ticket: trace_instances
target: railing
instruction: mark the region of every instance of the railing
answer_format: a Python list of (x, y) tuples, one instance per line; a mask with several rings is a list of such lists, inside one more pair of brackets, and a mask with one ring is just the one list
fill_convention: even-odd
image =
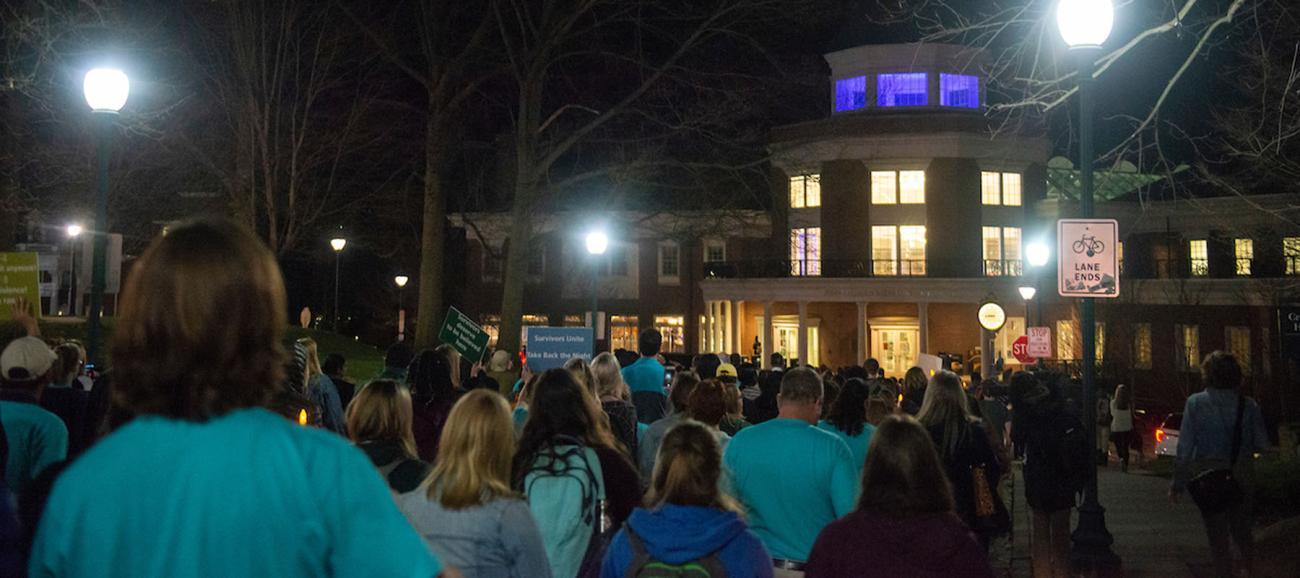
[(1191, 259), (1190, 264), (1190, 274), (1195, 277), (1208, 276), (1208, 259)]
[(1253, 258), (1237, 258), (1236, 260), (1235, 271), (1238, 276), (1251, 276), (1253, 269)]
[(983, 261), (983, 271), (986, 276), (1021, 276), (1023, 273), (1023, 264), (1021, 260), (1011, 260), (987, 259)]
[(925, 260), (901, 260), (881, 261), (859, 260), (750, 260), (706, 263), (704, 267), (705, 277), (722, 278), (764, 278), (797, 277), (860, 278), (876, 276), (886, 277), (893, 276), (925, 276), (927, 269)]
[(1285, 261), (1285, 275), (1300, 275), (1300, 255), (1289, 255), (1284, 257)]

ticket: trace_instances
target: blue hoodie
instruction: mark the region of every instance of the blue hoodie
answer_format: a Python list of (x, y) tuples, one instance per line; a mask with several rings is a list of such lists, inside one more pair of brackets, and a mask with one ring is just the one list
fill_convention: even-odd
[[(655, 510), (636, 509), (631, 515), (627, 523), (639, 537), (653, 560), (674, 565), (681, 564), (707, 557), (716, 551), (730, 578), (769, 578), (774, 575), (770, 556), (758, 537), (748, 529), (744, 521), (734, 512), (712, 508), (666, 504)], [(623, 578), (635, 556), (625, 529), (619, 531), (608, 548), (602, 567), (601, 578)]]

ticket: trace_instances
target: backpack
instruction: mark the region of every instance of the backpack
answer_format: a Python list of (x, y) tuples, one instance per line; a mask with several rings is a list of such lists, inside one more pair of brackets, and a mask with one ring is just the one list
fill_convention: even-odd
[(639, 536), (628, 526), (625, 530), (634, 556), (625, 573), (626, 578), (727, 578), (728, 574), (716, 551), (705, 557), (677, 565), (668, 564), (654, 559), (648, 552)]
[[(531, 504), (536, 496), (563, 495), (568, 485), (576, 481), (581, 489), (582, 514), (579, 519), (580, 528), (588, 528), (590, 533), (577, 574), (577, 578), (595, 578), (599, 576), (605, 552), (615, 530), (610, 516), (598, 458), (581, 440), (567, 436), (557, 436), (556, 441), (543, 453), (547, 460), (536, 460), (524, 476), (526, 482), (525, 493)], [(573, 465), (574, 460), (582, 465)], [(594, 469), (591, 461), (596, 461)]]
[(1058, 422), (1060, 426), (1060, 450), (1057, 454), (1059, 462), (1058, 470), (1069, 489), (1074, 493), (1082, 492), (1095, 468), (1094, 461), (1095, 443), (1079, 419), (1069, 416), (1060, 416)]

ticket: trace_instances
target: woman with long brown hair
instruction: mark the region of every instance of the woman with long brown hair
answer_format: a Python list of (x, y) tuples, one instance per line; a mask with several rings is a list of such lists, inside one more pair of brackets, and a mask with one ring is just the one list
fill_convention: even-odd
[(915, 419), (905, 415), (892, 415), (884, 419), (873, 435), (862, 475), (862, 487), (857, 509), (852, 513), (828, 525), (817, 537), (805, 570), (805, 578), (882, 577), (946, 578), (951, 577), (990, 578), (993, 574), (983, 550), (954, 512), (954, 498), (930, 435)]
[(339, 436), (303, 426), (263, 409), (276, 386), (284, 380), (286, 296), (279, 268), (271, 252), (249, 231), (226, 221), (181, 224), (153, 241), (126, 278), (112, 344), (115, 401), (135, 418), (95, 445), (64, 471), (52, 493), (39, 526), (29, 568), (37, 576), (96, 576), (110, 578), (148, 576), (383, 576), (428, 578), (444, 570), (393, 504), (390, 493), (365, 457)]
[(466, 577), (549, 578), (551, 574), (540, 533), (527, 504), (510, 486), (511, 465), (515, 444), (508, 404), (497, 392), (479, 389), (469, 392), (456, 403), (443, 430), (438, 464), (418, 490), (397, 498), (399, 507), (429, 546), (442, 559), (458, 567)]
[(412, 431), (412, 406), (410, 394), (406, 388), (391, 380), (378, 380), (367, 384), (349, 406), (346, 418), (347, 435), (371, 460), (394, 492), (401, 494), (414, 490), (427, 475), (431, 467), (417, 458), (417, 449)]
[[(602, 566), (602, 578), (618, 578), (636, 574), (641, 568), (630, 568), (634, 563), (679, 566), (694, 563), (710, 571), (710, 575), (734, 578), (764, 578), (773, 576), (771, 558), (758, 536), (750, 531), (740, 514), (740, 506), (718, 488), (722, 472), (721, 451), (716, 441), (716, 430), (697, 421), (685, 420), (672, 427), (661, 443), (645, 508), (637, 509), (611, 543)], [(646, 552), (647, 556), (637, 556), (638, 550)]]

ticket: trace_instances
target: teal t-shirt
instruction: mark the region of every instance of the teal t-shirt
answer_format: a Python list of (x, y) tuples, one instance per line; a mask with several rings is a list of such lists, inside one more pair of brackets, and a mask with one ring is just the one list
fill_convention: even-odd
[(864, 423), (862, 432), (855, 436), (850, 436), (826, 420), (821, 420), (818, 425), (820, 429), (834, 434), (846, 443), (850, 450), (854, 460), (855, 470), (860, 473), (864, 465), (871, 438), (876, 428), (871, 423)]
[(666, 369), (654, 358), (642, 357), (635, 362), (622, 369), (621, 374), (631, 392), (656, 392), (662, 394), (666, 393), (665, 382)]
[(837, 437), (801, 420), (778, 418), (740, 430), (726, 448), (724, 462), (729, 475), (730, 492), (746, 507), (751, 530), (758, 535), (774, 558), (799, 561), (807, 560), (816, 537), (827, 524), (851, 512), (858, 490), (852, 455), (848, 447)]
[(47, 467), (66, 458), (69, 436), (66, 426), (58, 416), (34, 404), (20, 402), (0, 401), (0, 419), (8, 444), (8, 459), (4, 472), (6, 483), (15, 494), (21, 494), (29, 483)]
[(41, 521), (29, 564), (30, 577), (93, 576), (112, 578), (163, 576), (178, 578), (218, 576), (252, 576), (303, 577), (330, 576), (430, 578), (443, 568), (398, 510), (385, 482), (363, 453), (332, 432), (300, 426), (262, 409), (245, 409), (202, 423), (154, 417), (138, 418), (94, 446), (69, 467), (56, 482)]

